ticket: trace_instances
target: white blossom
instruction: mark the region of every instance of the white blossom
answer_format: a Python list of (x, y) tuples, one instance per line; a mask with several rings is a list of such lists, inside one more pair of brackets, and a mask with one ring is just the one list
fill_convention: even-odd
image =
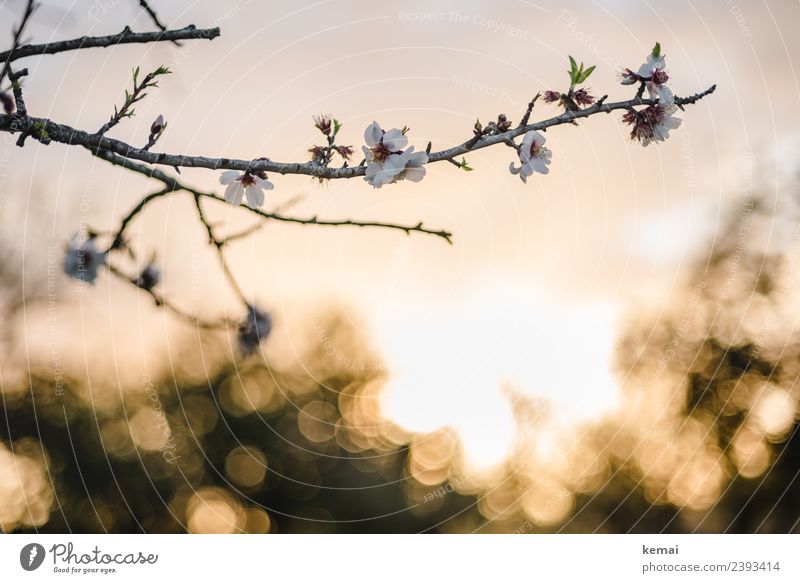
[(395, 181), (407, 179), (413, 182), (418, 182), (422, 180), (426, 174), (426, 169), (424, 166), (428, 161), (428, 155), (424, 152), (415, 152), (413, 145), (402, 153), (391, 157), (392, 158), (396, 157), (400, 158), (397, 163), (398, 166), (402, 166), (402, 170), (396, 176)]
[(510, 163), (509, 168), (510, 172), (515, 175), (519, 174), (522, 181), (526, 183), (529, 176), (536, 172), (544, 174), (549, 173), (549, 166), (552, 156), (552, 152), (544, 146), (546, 139), (541, 133), (532, 130), (526, 133), (521, 144), (518, 149), (518, 152), (521, 163), (520, 167), (515, 167), (514, 162)]
[(224, 196), (226, 201), (231, 204), (237, 206), (241, 204), (244, 197), (246, 196), (248, 206), (252, 208), (258, 208), (262, 207), (265, 201), (265, 197), (264, 190), (272, 190), (275, 186), (267, 179), (265, 175), (261, 176), (249, 172), (241, 173), (237, 171), (231, 170), (223, 172), (219, 179), (220, 183), (227, 186)]
[(367, 163), (365, 178), (373, 187), (378, 188), (405, 179), (417, 182), (423, 179), (426, 173), (424, 166), (428, 161), (428, 155), (423, 152), (415, 152), (413, 146), (403, 151), (408, 142), (403, 130), (395, 128), (385, 132), (376, 121), (366, 128), (364, 136), (367, 145), (362, 147)]
[(94, 283), (97, 277), (99, 267), (105, 263), (105, 253), (97, 249), (95, 242), (95, 238), (92, 236), (87, 237), (79, 233), (75, 233), (68, 242), (62, 265), (64, 273), (70, 277), (88, 283)]
[(669, 104), (674, 103), (674, 95), (667, 83), (669, 77), (666, 71), (665, 56), (660, 53), (660, 46), (659, 48), (659, 54), (651, 53), (647, 58), (645, 63), (641, 65), (637, 73), (639, 77), (645, 81), (645, 85), (651, 99), (658, 99), (661, 104)]

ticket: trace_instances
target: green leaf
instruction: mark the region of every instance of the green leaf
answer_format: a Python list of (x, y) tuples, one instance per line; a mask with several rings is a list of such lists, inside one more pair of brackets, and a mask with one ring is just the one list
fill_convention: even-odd
[(577, 77), (578, 71), (579, 71), (577, 63), (573, 57), (569, 56), (570, 65), (570, 69), (569, 73), (571, 84), (575, 84)]
[(656, 58), (660, 57), (661, 55), (661, 47), (660, 42), (656, 42), (656, 43), (652, 51), (652, 55)]
[(460, 164), (460, 168), (465, 171), (469, 172), (474, 170), (473, 168), (469, 166), (465, 158), (462, 157), (462, 160)]
[(334, 137), (337, 135), (342, 125), (338, 120), (334, 118), (333, 121), (333, 132), (332, 132)]
[(577, 83), (584, 83), (595, 69), (597, 67), (593, 65), (584, 71), (581, 71), (577, 81)]

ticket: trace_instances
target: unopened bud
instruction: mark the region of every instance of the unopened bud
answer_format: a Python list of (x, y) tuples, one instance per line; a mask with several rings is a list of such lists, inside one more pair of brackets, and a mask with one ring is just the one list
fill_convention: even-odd
[(163, 115), (159, 115), (155, 120), (151, 126), (150, 131), (151, 135), (156, 135), (160, 133), (164, 129), (165, 125), (165, 121)]

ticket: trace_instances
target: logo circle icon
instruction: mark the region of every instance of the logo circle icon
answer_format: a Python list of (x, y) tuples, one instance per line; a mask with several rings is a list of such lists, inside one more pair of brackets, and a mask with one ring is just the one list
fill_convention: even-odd
[(40, 567), (45, 558), (45, 549), (41, 544), (35, 543), (30, 543), (25, 545), (20, 552), (20, 563), (23, 569), (27, 571), (33, 571)]

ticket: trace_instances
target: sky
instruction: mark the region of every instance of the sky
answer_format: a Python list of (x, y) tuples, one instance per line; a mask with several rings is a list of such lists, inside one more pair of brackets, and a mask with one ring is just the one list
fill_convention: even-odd
[[(130, 82), (130, 69), (169, 66), (173, 71), (112, 137), (144, 144), (151, 120), (162, 113), (170, 125), (157, 148), (187, 154), (303, 161), (316, 139), (311, 116), (327, 112), (343, 122), (341, 140), (359, 149), (365, 127), (375, 119), (385, 128), (409, 126), (410, 145), (442, 149), (467, 140), (476, 117), (485, 123), (503, 112), (516, 123), (529, 99), (539, 91), (566, 88), (567, 55), (597, 67), (587, 86), (613, 100), (630, 98), (634, 91), (617, 83), (621, 67), (637, 68), (657, 40), (664, 47), (672, 89), (681, 97), (717, 84), (716, 93), (680, 114), (683, 124), (666, 143), (645, 148), (630, 142), (618, 115), (600, 116), (547, 132), (553, 155), (550, 174), (522, 182), (507, 171), (513, 151), (494, 147), (467, 156), (474, 171), (467, 174), (446, 163), (431, 165), (424, 181), (374, 190), (360, 179), (322, 184), (300, 176), (276, 177), (266, 205), (275, 208), (300, 195), (290, 212), (305, 216), (389, 220), (452, 230), (454, 245), (432, 237), (355, 229), (269, 224), (231, 251), (230, 260), (247, 293), (275, 315), (278, 326), (266, 354), (278, 361), (294, 357), (320, 312), (339, 309), (377, 349), (391, 374), (384, 407), (392, 419), (412, 430), (429, 431), (444, 424), (457, 427), (478, 465), (499, 462), (511, 444), (507, 387), (551, 400), (563, 419), (595, 417), (615, 407), (617, 389), (608, 364), (620, 323), (633, 305), (662, 303), (718, 234), (725, 215), (760, 194), (774, 205), (796, 174), (799, 84), (793, 60), (800, 42), (792, 27), (800, 15), (797, 2), (680, 1), (671, 3), (618, 0), (609, 2), (247, 2), (153, 2), (168, 26), (220, 26), (223, 35), (216, 40), (92, 50), (26, 60), (28, 110), (89, 131), (102, 126)], [(80, 226), (108, 228), (149, 189), (146, 181), (109, 166), (78, 148), (30, 143), (20, 151), (6, 135), (0, 144), (3, 175), (0, 215), (7, 236), (24, 250), (26, 278), (42, 274), (49, 256)], [(103, 354), (115, 370), (137, 371), (171, 348), (173, 328), (137, 293), (105, 278), (91, 290), (65, 286), (67, 299), (81, 308), (57, 322), (65, 359), (78, 364), (93, 354)], [(186, 196), (175, 196), (148, 209), (133, 230), (138, 248), (155, 250), (164, 266), (166, 294), (205, 311), (236, 313), (235, 300), (212, 261)], [(151, 28), (137, 1), (45, 1), (28, 33), (33, 42)], [(24, 323), (26, 348), (45, 347), (54, 326), (34, 312)], [(220, 190), (214, 171), (186, 169), (182, 178), (200, 187)], [(232, 227), (253, 224), (244, 212), (215, 207), (212, 217)], [(587, 356), (573, 377), (543, 374), (542, 361), (562, 371), (577, 354)], [(7, 35), (22, 2), (1, 0), (2, 33)], [(491, 415), (496, 434), (473, 425), (479, 411)], [(534, 119), (557, 115), (556, 107), (539, 103)]]

